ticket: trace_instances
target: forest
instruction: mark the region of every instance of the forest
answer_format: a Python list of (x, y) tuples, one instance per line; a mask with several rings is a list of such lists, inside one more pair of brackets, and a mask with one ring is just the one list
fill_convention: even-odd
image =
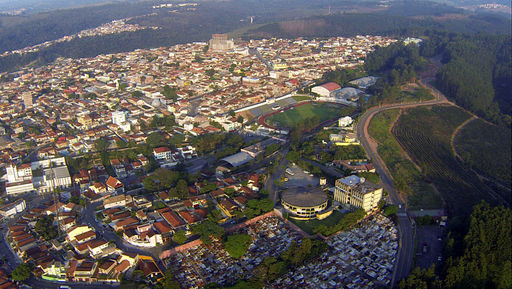
[(417, 268), (412, 271), (408, 278), (399, 283), (398, 289), (415, 289), (419, 288), (430, 289), (438, 289), (445, 288), (449, 289), (462, 288), (470, 289), (485, 288), (493, 288), (504, 289), (512, 287), (512, 249), (511, 238), (512, 210), (501, 206), (493, 207), (483, 202), (475, 206), (467, 224), (460, 230), (450, 234), (445, 241), (444, 255), (446, 260), (436, 273), (434, 267), (424, 270)]
[(512, 91), (511, 72), (511, 52), (512, 46), (510, 35), (473, 35), (435, 32), (431, 31), (425, 35), (429, 38), (421, 48), (421, 54), (427, 57), (442, 55), (442, 60), (444, 64), (439, 71), (436, 78), (436, 86), (459, 105), (488, 120), (500, 125), (510, 126), (511, 120), (510, 116), (511, 112)]

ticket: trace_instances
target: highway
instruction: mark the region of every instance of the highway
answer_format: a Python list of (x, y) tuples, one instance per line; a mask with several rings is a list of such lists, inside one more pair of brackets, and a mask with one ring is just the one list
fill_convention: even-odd
[(400, 198), (399, 193), (395, 190), (390, 173), (385, 164), (378, 154), (377, 149), (377, 144), (374, 140), (370, 138), (368, 131), (368, 127), (371, 120), (377, 113), (387, 110), (399, 108), (408, 108), (420, 106), (428, 106), (442, 104), (451, 104), (442, 93), (431, 86), (422, 82), (423, 85), (431, 91), (436, 99), (422, 102), (393, 104), (385, 105), (368, 109), (360, 118), (357, 127), (357, 135), (368, 156), (373, 162), (375, 168), (381, 179), (381, 184), (385, 190), (389, 193), (389, 197), (388, 202), (399, 207), (397, 216), (399, 235), (399, 250), (398, 259), (394, 269), (392, 281), (393, 286), (399, 281), (407, 277), (411, 269), (414, 251), (414, 243), (412, 223), (408, 216), (406, 205)]

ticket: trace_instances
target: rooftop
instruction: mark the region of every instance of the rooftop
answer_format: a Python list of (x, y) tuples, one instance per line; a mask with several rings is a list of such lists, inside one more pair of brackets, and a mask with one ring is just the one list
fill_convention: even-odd
[(299, 187), (293, 187), (295, 188), (290, 188), (286, 190), (282, 193), (282, 200), (287, 203), (294, 206), (303, 207), (313, 207), (318, 206), (328, 201), (328, 197), (326, 193), (324, 193), (321, 189), (317, 188)]

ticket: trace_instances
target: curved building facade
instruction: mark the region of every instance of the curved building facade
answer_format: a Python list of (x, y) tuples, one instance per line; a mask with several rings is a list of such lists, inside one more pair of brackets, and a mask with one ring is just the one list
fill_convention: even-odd
[(286, 211), (289, 213), (291, 218), (303, 220), (317, 218), (322, 219), (331, 214), (327, 211), (329, 199), (326, 193), (318, 188), (296, 187), (294, 188), (290, 188), (282, 192), (281, 202)]

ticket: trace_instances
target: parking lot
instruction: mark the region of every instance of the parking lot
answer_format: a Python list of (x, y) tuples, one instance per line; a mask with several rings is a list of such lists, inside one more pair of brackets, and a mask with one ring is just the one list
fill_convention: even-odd
[[(442, 254), (443, 241), (438, 238), (442, 236), (442, 228), (438, 225), (432, 225), (428, 226), (418, 226), (416, 230), (417, 239), (416, 254), (415, 265), (425, 269), (430, 267), (433, 264), (439, 264), (440, 262), (439, 258)], [(426, 243), (426, 249), (423, 248)]]
[(285, 173), (285, 177), (289, 180), (283, 183), (283, 187), (289, 188), (292, 187), (305, 187), (309, 185), (316, 186), (319, 184), (319, 179), (308, 172), (307, 173), (301, 168), (296, 165), (290, 164), (288, 167), (288, 172), (290, 172), (293, 174)]

